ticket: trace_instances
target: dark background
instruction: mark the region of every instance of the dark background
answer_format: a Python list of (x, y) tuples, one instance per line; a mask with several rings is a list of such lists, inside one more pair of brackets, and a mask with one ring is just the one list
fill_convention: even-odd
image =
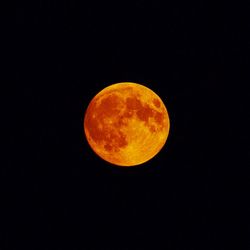
[[(153, 1), (149, 4), (142, 0), (130, 3), (119, 1), (114, 3), (72, 1), (34, 1), (28, 4), (21, 1), (14, 8), (16, 26), (14, 30), (14, 81), (10, 85), (11, 93), (7, 107), (9, 125), (8, 144), (11, 150), (7, 162), (1, 168), (1, 184), (2, 204), (0, 249), (114, 249), (118, 250), (131, 249), (245, 249), (250, 249), (249, 208), (249, 137), (246, 132), (249, 127), (249, 115), (248, 104), (250, 96), (247, 86), (249, 82), (249, 7), (238, 4), (202, 2), (177, 1), (173, 3)], [(134, 168), (121, 168), (112, 166), (95, 155), (88, 145), (83, 133), (83, 117), (88, 104), (94, 95), (107, 85), (124, 81), (130, 81), (144, 84), (159, 94), (165, 103), (169, 112), (171, 123), (170, 135), (165, 146), (157, 156), (145, 164)]]

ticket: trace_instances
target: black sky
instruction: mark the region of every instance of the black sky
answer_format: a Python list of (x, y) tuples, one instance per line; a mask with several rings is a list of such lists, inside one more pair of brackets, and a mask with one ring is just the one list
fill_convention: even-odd
[[(250, 240), (248, 194), (249, 178), (249, 137), (247, 132), (250, 114), (247, 108), (250, 96), (247, 87), (249, 83), (249, 6), (222, 3), (213, 5), (208, 1), (202, 2), (179, 1), (172, 3), (135, 1), (131, 4), (119, 1), (115, 4), (65, 0), (61, 1), (36, 1), (26, 4), (21, 1), (15, 6), (15, 53), (13, 73), (15, 81), (10, 85), (11, 93), (7, 109), (10, 133), (8, 143), (11, 149), (7, 163), (1, 167), (1, 192), (4, 201), (1, 228), (0, 249), (117, 249), (203, 249), (250, 249)], [(157, 156), (142, 166), (127, 169), (114, 167), (97, 157), (89, 147), (83, 133), (83, 117), (88, 104), (94, 95), (109, 84), (130, 81), (144, 84), (157, 93), (164, 101), (169, 112), (171, 123), (170, 135), (165, 146)]]

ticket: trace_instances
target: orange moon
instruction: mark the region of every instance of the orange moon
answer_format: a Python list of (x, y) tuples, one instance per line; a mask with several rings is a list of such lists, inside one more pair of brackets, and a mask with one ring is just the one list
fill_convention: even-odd
[(86, 111), (84, 119), (84, 131), (88, 142), (93, 151), (103, 159), (108, 162), (116, 165), (126, 167), (138, 165), (146, 162), (155, 156), (161, 150), (165, 143), (169, 134), (170, 124), (169, 116), (166, 108), (159, 96), (150, 89), (140, 84), (128, 82), (123, 82), (110, 85), (99, 92), (91, 101)]

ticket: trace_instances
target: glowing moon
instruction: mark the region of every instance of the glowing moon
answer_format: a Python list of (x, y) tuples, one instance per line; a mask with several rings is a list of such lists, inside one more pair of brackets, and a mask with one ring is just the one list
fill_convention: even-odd
[(91, 101), (85, 114), (84, 123), (84, 129), (87, 140), (90, 146), (96, 154), (106, 161), (119, 166), (132, 166), (141, 164), (151, 159), (161, 150), (165, 143), (169, 133), (170, 123), (167, 110), (163, 102), (158, 95), (148, 88), (143, 85), (127, 82), (110, 85), (99, 92)]

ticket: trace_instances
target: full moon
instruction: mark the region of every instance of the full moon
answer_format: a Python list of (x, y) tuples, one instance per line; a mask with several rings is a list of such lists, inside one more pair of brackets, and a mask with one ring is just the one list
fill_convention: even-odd
[(169, 134), (170, 124), (169, 116), (166, 108), (160, 97), (150, 89), (140, 84), (128, 82), (123, 82), (110, 85), (102, 90), (92, 99), (87, 108), (84, 119), (84, 131), (88, 142), (93, 151), (104, 160), (115, 165), (127, 167), (141, 164), (146, 162), (155, 156), (161, 150), (165, 143)]

